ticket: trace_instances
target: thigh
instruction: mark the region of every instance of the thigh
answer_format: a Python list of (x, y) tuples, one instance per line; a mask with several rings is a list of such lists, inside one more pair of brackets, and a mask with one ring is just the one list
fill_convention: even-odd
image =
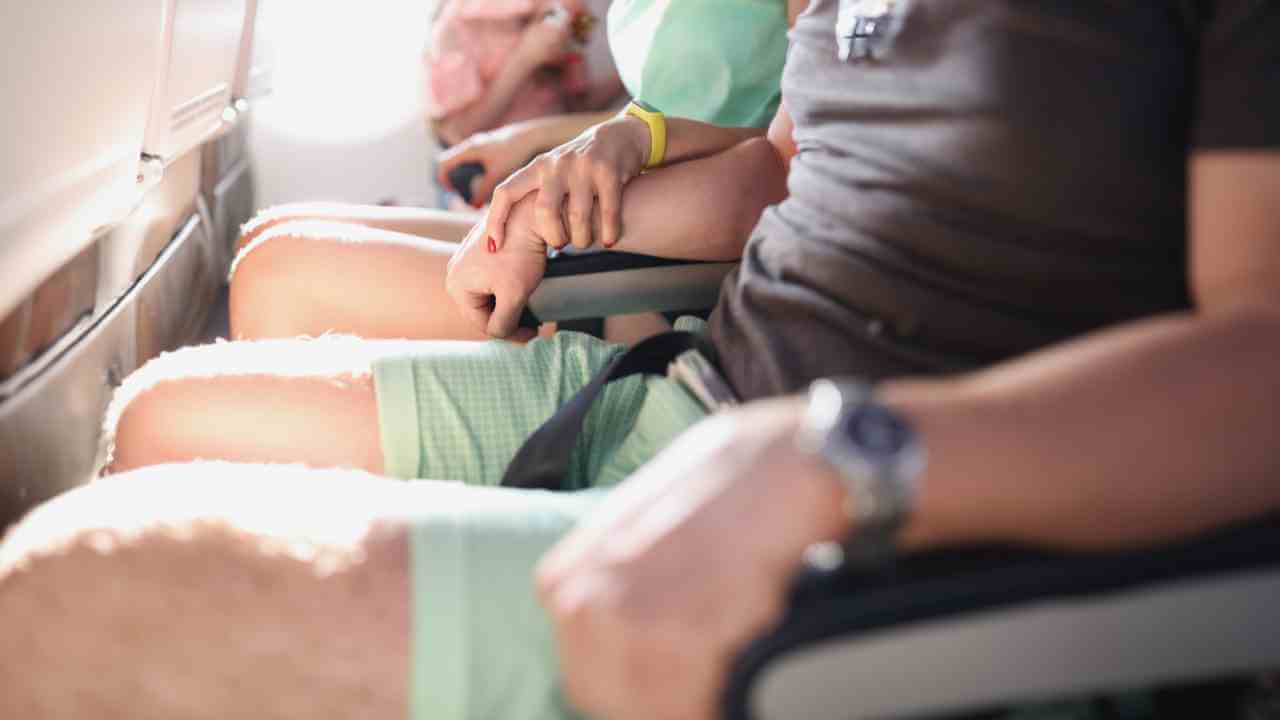
[[(371, 341), (337, 335), (314, 339), (219, 343), (161, 355), (130, 376), (114, 398), (107, 417), (112, 473), (155, 464), (203, 459), (303, 464), (314, 467), (350, 467), (402, 478), (424, 478), (496, 485), (521, 443), (624, 348), (576, 333), (560, 333), (522, 345), (498, 341)], [(572, 468), (574, 482), (583, 486), (603, 468), (630, 432), (647, 392), (642, 379), (634, 377), (610, 383), (588, 415)]]
[[(608, 495), (606, 490), (566, 493), (463, 487), (450, 502), (416, 502), (408, 520), (412, 574), (414, 627), (410, 679), (411, 719), (498, 718), (505, 720), (549, 720), (581, 717), (567, 706), (562, 696), (553, 627), (536, 596), (535, 571), (540, 558)], [(416, 483), (409, 486), (425, 491), (417, 497), (427, 499), (438, 483)]]
[(318, 339), (214, 344), (164, 354), (131, 375), (117, 393), (109, 409), (106, 424), (111, 456), (110, 470), (116, 472), (141, 466), (198, 459), (301, 463), (318, 467), (351, 467), (377, 472), (382, 469), (377, 410), (371, 368), (377, 357), (406, 351), (397, 343), (362, 341), (344, 336)]
[[(484, 485), (497, 485), (521, 444), (625, 348), (580, 333), (562, 332), (521, 345), (498, 341), (479, 343), (455, 342), (418, 343), (403, 354), (384, 356), (373, 362), (385, 473), (394, 477), (451, 480)], [(608, 384), (587, 415), (580, 437), (563, 439), (576, 447), (566, 487), (583, 487), (590, 484), (630, 432), (646, 395), (646, 384), (638, 375)]]
[(405, 485), (355, 472), (203, 463), (186, 466), (165, 466), (103, 480), (68, 493), (37, 509), (14, 528), (0, 548), (0, 635), (6, 644), (0, 659), (0, 718), (80, 717), (106, 720), (220, 717), (318, 718), (323, 717), (406, 717), (411, 654), (411, 587), (408, 521), (400, 516)]
[(0, 716), (122, 719), (186, 717), (367, 717), (548, 719), (575, 716), (559, 701), (555, 649), (549, 621), (535, 600), (533, 572), (542, 554), (595, 506), (602, 493), (549, 493), (468, 487), (442, 483), (400, 483), (358, 472), (210, 462), (156, 467), (124, 474), (69, 492), (35, 510), (0, 545), (0, 633), (7, 645), (0, 658)]
[(448, 242), (459, 242), (480, 218), (478, 213), (450, 211), (425, 208), (403, 207), (391, 207), (320, 202), (284, 204), (265, 210), (243, 227), (237, 250), (250, 243), (260, 234), (279, 224), (296, 220), (338, 222), (380, 229)]
[(445, 275), (456, 245), (398, 232), (326, 222), (291, 222), (273, 227), (240, 252), (232, 268), (230, 300), (231, 331), (234, 339), (259, 339), (335, 333), (352, 334), (368, 338), (483, 339), (483, 329), (471, 326), (445, 292)]

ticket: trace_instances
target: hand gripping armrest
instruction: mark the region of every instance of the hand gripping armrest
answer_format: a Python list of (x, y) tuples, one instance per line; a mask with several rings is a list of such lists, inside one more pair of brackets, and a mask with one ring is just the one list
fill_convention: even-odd
[(737, 266), (737, 262), (704, 262), (667, 259), (629, 253), (611, 252), (562, 253), (548, 260), (547, 270), (542, 281), (530, 298), (521, 320), (521, 326), (536, 327), (538, 323), (643, 312), (660, 312), (710, 308), (715, 305), (723, 279)]
[(1272, 516), (1260, 522), (1228, 529), (1188, 542), (1151, 551), (1085, 555), (1055, 555), (996, 549), (943, 552), (903, 559), (894, 570), (874, 575), (810, 571), (800, 577), (784, 622), (743, 652), (730, 678), (725, 699), (727, 717), (737, 720), (801, 720), (808, 718), (908, 717), (1003, 707), (1013, 704), (1143, 688), (1280, 668), (1280, 636), (1276, 624), (1276, 608), (1280, 607), (1280, 517)]

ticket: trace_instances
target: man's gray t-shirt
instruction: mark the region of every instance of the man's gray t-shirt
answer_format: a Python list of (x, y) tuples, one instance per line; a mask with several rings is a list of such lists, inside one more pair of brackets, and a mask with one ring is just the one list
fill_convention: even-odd
[(726, 282), (711, 331), (727, 376), (744, 399), (798, 390), (817, 377), (854, 374), (870, 379), (975, 368), (1105, 326), (1186, 307), (1185, 161), (1193, 148), (1280, 148), (1280, 3), (1264, 0), (1114, 2), (1105, 0), (816, 0), (796, 22), (783, 81), (784, 104), (794, 120), (798, 155), (792, 160), (788, 199), (764, 213), (737, 273)]

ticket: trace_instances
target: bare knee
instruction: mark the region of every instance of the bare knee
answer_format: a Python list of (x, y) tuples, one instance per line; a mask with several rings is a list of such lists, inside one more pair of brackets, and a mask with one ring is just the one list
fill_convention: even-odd
[(306, 334), (317, 311), (308, 295), (312, 285), (305, 270), (314, 265), (314, 259), (307, 256), (322, 251), (306, 233), (306, 225), (299, 223), (282, 223), (272, 227), (269, 232), (256, 233), (251, 243), (241, 249), (234, 260), (231, 271), (229, 307), (231, 336), (235, 339), (258, 339), (274, 337), (290, 337)]
[(197, 434), (208, 425), (200, 416), (201, 410), (218, 401), (203, 378), (179, 375), (175, 372), (164, 372), (162, 366), (175, 366), (181, 359), (198, 357), (198, 353), (179, 351), (160, 358), (128, 379), (115, 398), (107, 415), (106, 430), (110, 461), (106, 472), (115, 473), (139, 467), (198, 457)]
[[(136, 479), (107, 480), (66, 494), (35, 510), (0, 544), (0, 636), (6, 640), (0, 659), (0, 717), (148, 718), (251, 715), (271, 706), (273, 717), (327, 717), (325, 703), (342, 709), (340, 716), (402, 716), (407, 660), (407, 566), (402, 535), (378, 527), (371, 509), (352, 502), (359, 520), (348, 533), (324, 536), (320, 522), (294, 522), (282, 504), (264, 520), (240, 522), (236, 508), (253, 511), (250, 482), (209, 483), (205, 480), (234, 471), (233, 466), (211, 463), (174, 478), (174, 467), (141, 472)], [(281, 484), (298, 494), (313, 478), (290, 478), (287, 470)], [(342, 622), (344, 633), (333, 633), (334, 622)]]
[(266, 341), (222, 344), (188, 348), (156, 358), (127, 378), (108, 410), (105, 431), (110, 453), (109, 474), (157, 464), (206, 459), (277, 463), (299, 463), (316, 467), (348, 467), (380, 472), (383, 466), (377, 407), (370, 367), (378, 352), (389, 352), (380, 346), (363, 344), (354, 338), (332, 337), (314, 341)]
[(237, 256), (231, 271), (230, 322), (232, 338), (249, 340), (306, 336), (317, 337), (330, 333), (351, 334), (369, 338), (438, 338), (468, 339), (481, 337), (456, 311), (444, 292), (444, 275), (455, 245), (375, 228), (330, 221), (300, 221), (281, 224), (261, 234)]
[(283, 204), (262, 210), (252, 219), (243, 225), (235, 247), (237, 255), (264, 233), (284, 223), (320, 219), (324, 217), (329, 204), (321, 203), (303, 203)]
[(360, 328), (350, 327), (349, 316), (358, 314), (358, 306), (367, 300), (368, 283), (352, 275), (352, 268), (358, 266), (357, 276), (371, 275), (367, 264), (376, 259), (370, 251), (369, 234), (377, 232), (360, 226), (327, 221), (292, 221), (279, 224), (259, 234), (236, 257), (231, 268), (229, 306), (232, 339), (251, 340), (305, 336), (317, 337), (330, 332), (362, 334)]

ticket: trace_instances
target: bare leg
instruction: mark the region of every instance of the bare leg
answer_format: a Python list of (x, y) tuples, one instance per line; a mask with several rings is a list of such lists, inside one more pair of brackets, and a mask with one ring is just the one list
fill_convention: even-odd
[(157, 358), (129, 377), (108, 410), (107, 431), (115, 436), (110, 471), (117, 472), (141, 466), (198, 459), (219, 459), (252, 462), (296, 462), (315, 467), (350, 467), (380, 473), (383, 463), (371, 364), (378, 355), (407, 351), (403, 343), (331, 337), (322, 339), (230, 343), (183, 349)]
[(412, 628), (408, 533), (402, 507), (431, 501), (449, 489), (432, 483), (405, 484), (351, 472), (204, 463), (185, 467), (153, 468), (72, 491), (36, 510), (0, 546), (0, 717), (141, 720), (205, 717), (306, 718), (407, 718)]
[(612, 316), (605, 318), (605, 338), (610, 341), (628, 345), (633, 345), (647, 338), (661, 333), (669, 331), (673, 328), (663, 315), (656, 313), (640, 313), (638, 314)]
[(482, 339), (485, 333), (468, 323), (445, 292), (445, 275), (455, 244), (387, 230), (334, 223), (288, 222), (256, 235), (252, 244), (242, 250), (233, 267), (230, 300), (232, 339), (255, 339), (345, 333), (371, 338)]
[(250, 243), (260, 234), (279, 224), (297, 220), (337, 222), (380, 229), (448, 242), (459, 242), (480, 218), (480, 213), (450, 211), (421, 208), (390, 207), (336, 203), (314, 202), (285, 204), (265, 210), (244, 226), (237, 244), (237, 252)]

